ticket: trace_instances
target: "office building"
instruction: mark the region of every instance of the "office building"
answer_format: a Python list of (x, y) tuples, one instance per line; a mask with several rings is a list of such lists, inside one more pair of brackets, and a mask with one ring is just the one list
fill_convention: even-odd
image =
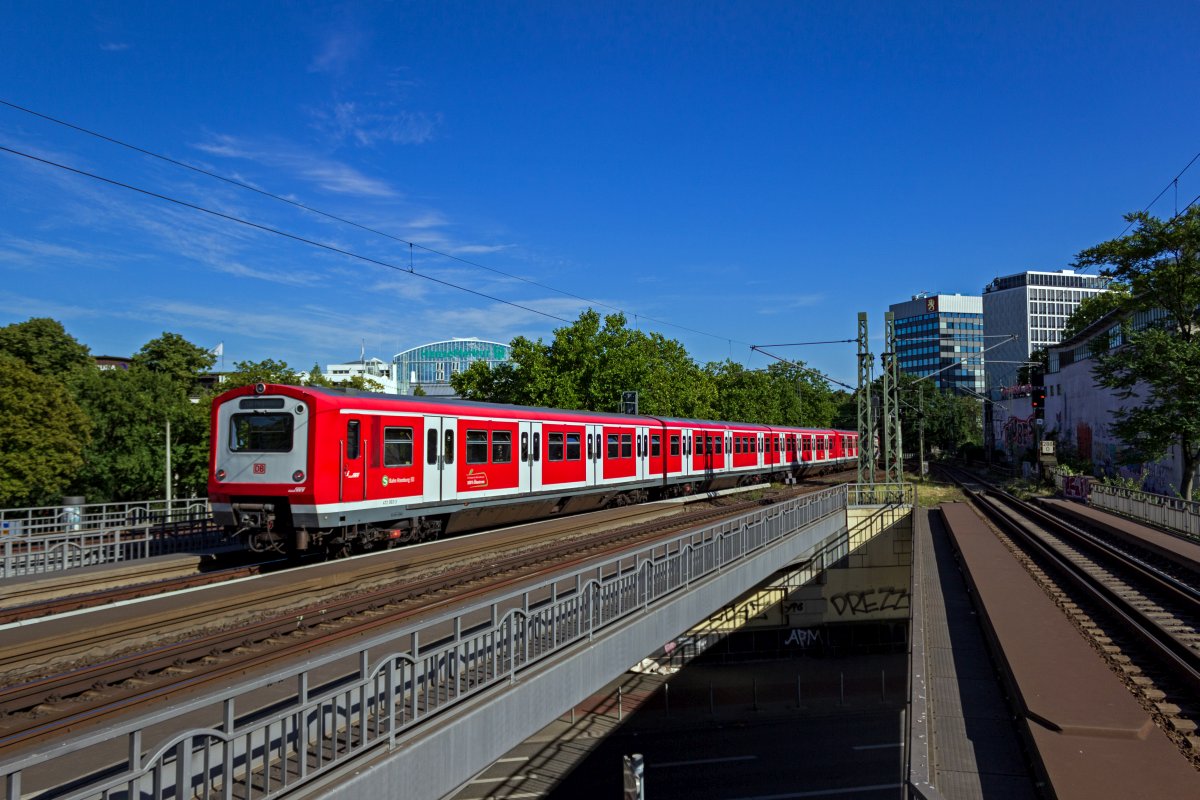
[(1028, 361), (1035, 350), (1057, 343), (1067, 319), (1084, 299), (1107, 290), (1109, 280), (1099, 276), (1075, 273), (1072, 269), (1058, 272), (1031, 271), (995, 278), (984, 290), (982, 297), (985, 337), (991, 346), (986, 357), (986, 379), (988, 388), (993, 391), (1017, 383), (1017, 371)]
[(980, 296), (953, 294), (922, 294), (913, 296), (911, 300), (891, 305), (889, 309), (894, 315), (897, 344), (898, 366), (901, 372), (920, 377), (927, 377), (942, 389), (950, 389), (969, 394), (982, 393), (984, 386), (983, 350), (984, 320)]

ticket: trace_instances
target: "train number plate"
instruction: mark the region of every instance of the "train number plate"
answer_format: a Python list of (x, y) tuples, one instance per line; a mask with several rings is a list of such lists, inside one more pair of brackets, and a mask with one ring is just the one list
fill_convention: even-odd
[(266, 467), (265, 463), (253, 463), (253, 474), (260, 475), (266, 475)]

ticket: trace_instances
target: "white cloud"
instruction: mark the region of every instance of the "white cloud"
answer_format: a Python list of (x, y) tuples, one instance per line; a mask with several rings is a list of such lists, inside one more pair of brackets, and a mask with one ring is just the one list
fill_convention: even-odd
[(339, 143), (350, 141), (361, 146), (371, 146), (381, 141), (396, 144), (421, 144), (433, 139), (435, 132), (441, 121), (441, 115), (418, 111), (394, 110), (391, 104), (365, 106), (358, 102), (338, 102), (328, 110), (316, 110), (312, 111), (318, 129)]
[(193, 144), (196, 148), (208, 154), (222, 157), (249, 160), (263, 165), (285, 170), (295, 177), (312, 183), (323, 189), (340, 194), (374, 198), (393, 198), (398, 196), (398, 192), (384, 181), (367, 176), (347, 164), (319, 157), (312, 153), (285, 143), (276, 143), (258, 145), (226, 135), (218, 135), (212, 140)]

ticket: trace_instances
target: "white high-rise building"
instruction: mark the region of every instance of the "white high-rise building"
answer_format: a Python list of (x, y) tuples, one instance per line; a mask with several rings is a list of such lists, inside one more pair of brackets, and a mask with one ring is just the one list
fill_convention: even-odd
[[(987, 387), (992, 390), (1015, 384), (1018, 370), (1034, 351), (1058, 342), (1067, 319), (1084, 299), (1107, 290), (1109, 279), (1094, 275), (1080, 274), (1068, 269), (1057, 272), (1030, 271), (996, 278), (985, 288), (982, 297), (984, 332), (989, 348), (985, 358)], [(1014, 335), (1013, 341), (1001, 342), (1004, 335)]]

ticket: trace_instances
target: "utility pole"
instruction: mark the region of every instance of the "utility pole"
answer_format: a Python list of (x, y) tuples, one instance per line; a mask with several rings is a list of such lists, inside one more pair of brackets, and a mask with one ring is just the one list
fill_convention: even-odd
[(166, 509), (169, 516), (172, 500), (172, 477), (171, 454), (171, 424), (169, 416), (166, 420), (165, 437), (165, 487)]
[(899, 415), (898, 379), (894, 317), (893, 312), (885, 312), (885, 350), (881, 357), (882, 374), (881, 389), (882, 396), (884, 468), (889, 483), (903, 483), (904, 479), (902, 448)]
[(873, 357), (869, 350), (867, 313), (858, 312), (858, 386), (857, 423), (859, 439), (857, 480), (861, 484), (874, 484), (876, 468), (875, 433), (872, 416), (871, 391), (873, 364)]
[(921, 477), (925, 477), (926, 469), (924, 435), (925, 420), (923, 406), (923, 386), (918, 386), (919, 390), (918, 395), (918, 429), (919, 441), (918, 464), (918, 472)]

